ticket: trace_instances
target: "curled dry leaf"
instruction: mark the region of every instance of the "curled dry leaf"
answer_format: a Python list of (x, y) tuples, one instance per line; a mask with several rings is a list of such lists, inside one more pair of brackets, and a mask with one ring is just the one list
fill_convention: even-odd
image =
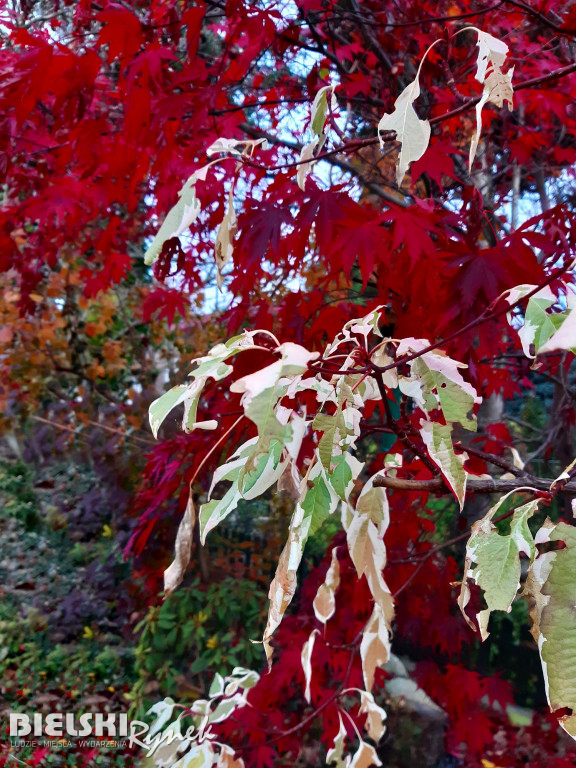
[(386, 618), (384, 611), (380, 605), (375, 604), (372, 614), (363, 632), (361, 644), (361, 655), (364, 683), (367, 691), (371, 691), (373, 684), (375, 671), (387, 662), (390, 656), (390, 626), (391, 620)]
[(478, 48), (477, 71), (475, 77), (480, 83), (485, 83), (488, 66), (502, 66), (509, 51), (508, 45), (503, 41), (481, 30), (476, 29), (478, 36), (477, 44)]
[(303, 646), (301, 654), (301, 661), (305, 679), (305, 691), (304, 695), (306, 700), (310, 705), (311, 701), (311, 692), (312, 666), (311, 662), (315, 640), (319, 632), (316, 628), (311, 634), (309, 638)]
[(478, 54), (476, 79), (485, 85), (482, 96), (476, 107), (476, 131), (471, 142), (469, 160), (469, 171), (471, 171), (473, 161), (477, 150), (482, 128), (482, 108), (488, 101), (501, 109), (505, 101), (511, 112), (513, 105), (513, 94), (512, 79), (514, 68), (510, 68), (505, 74), (502, 69), (509, 47), (502, 41), (478, 29)]
[(394, 605), (392, 596), (382, 574), (386, 565), (386, 550), (384, 542), (384, 536), (389, 524), (389, 507), (384, 489), (373, 486), (374, 476), (365, 485), (358, 499), (355, 511), (347, 505), (343, 505), (342, 521), (346, 530), (349, 553), (359, 578), (365, 576), (375, 603), (372, 615), (364, 630), (361, 645), (361, 655), (363, 672), (366, 689), (371, 691), (375, 669), (387, 661), (390, 653), (390, 629), (394, 613)]
[(174, 560), (170, 566), (164, 571), (164, 588), (166, 595), (171, 594), (182, 581), (184, 574), (190, 560), (193, 537), (193, 532), (196, 520), (196, 514), (192, 494), (190, 493), (185, 513), (177, 531)]
[(338, 713), (339, 725), (339, 729), (337, 734), (334, 739), (332, 747), (327, 750), (326, 761), (326, 765), (333, 765), (337, 768), (348, 768), (351, 760), (350, 756), (344, 754), (344, 742), (347, 737), (347, 733), (344, 725), (340, 711)]
[(218, 153), (231, 154), (239, 157), (246, 154), (252, 155), (255, 148), (259, 146), (266, 150), (268, 144), (265, 138), (250, 140), (239, 140), (224, 138), (217, 139), (206, 151), (206, 155), (211, 156)]
[(268, 597), (270, 601), (266, 628), (264, 634), (264, 646), (269, 663), (273, 652), (269, 641), (272, 635), (281, 622), (283, 616), (295, 593), (297, 582), (297, 571), (301, 561), (305, 544), (308, 539), (336, 509), (339, 499), (332, 490), (320, 462), (317, 457), (307, 478), (312, 484), (310, 490), (304, 490), (301, 500), (297, 505), (291, 520), (287, 540), (280, 557), (274, 578), (270, 586)]
[(354, 755), (350, 764), (350, 768), (371, 768), (371, 766), (381, 766), (382, 764), (373, 746), (363, 741), (361, 741), (357, 751)]
[(337, 557), (337, 546), (332, 551), (332, 560), (324, 581), (319, 587), (313, 602), (313, 607), (316, 618), (324, 624), (334, 615), (335, 609), (335, 593), (340, 583), (340, 572), (339, 563)]
[(359, 712), (367, 715), (366, 726), (366, 730), (370, 738), (377, 742), (381, 739), (386, 729), (384, 722), (387, 718), (386, 711), (375, 703), (374, 696), (369, 691), (360, 691), (361, 700), (361, 704)]
[(222, 285), (222, 268), (232, 259), (233, 249), (233, 241), (237, 231), (237, 218), (234, 206), (234, 186), (232, 186), (229, 193), (226, 213), (218, 229), (215, 244), (215, 257), (217, 269), (217, 283), (220, 290)]
[(283, 616), (295, 593), (297, 584), (296, 573), (302, 557), (303, 547), (301, 528), (304, 513), (302, 507), (298, 505), (291, 521), (288, 539), (280, 556), (274, 578), (270, 585), (268, 596), (270, 602), (267, 621), (263, 639), (265, 653), (270, 667), (273, 650), (270, 640), (274, 632), (281, 622)]
[(314, 157), (317, 148), (319, 152), (325, 140), (325, 135), (319, 136), (321, 137), (316, 136), (307, 144), (302, 148), (299, 159), (301, 161), (298, 167), (297, 178), (298, 185), (304, 192), (306, 179), (309, 173), (310, 173), (315, 162)]
[(492, 72), (486, 80), (482, 97), (476, 106), (476, 131), (472, 139), (470, 148), (469, 167), (470, 172), (477, 149), (482, 129), (482, 108), (488, 102), (492, 103), (499, 108), (503, 106), (505, 101), (508, 105), (509, 112), (513, 109), (513, 92), (512, 79), (514, 68), (512, 67), (508, 72), (502, 73), (499, 69)]
[(244, 768), (245, 764), (242, 758), (235, 758), (235, 751), (230, 747), (221, 743), (220, 750), (216, 764), (216, 768)]
[(278, 492), (286, 492), (295, 502), (300, 498), (300, 488), (301, 478), (299, 474), (296, 462), (290, 459), (286, 465), (278, 481), (277, 488)]

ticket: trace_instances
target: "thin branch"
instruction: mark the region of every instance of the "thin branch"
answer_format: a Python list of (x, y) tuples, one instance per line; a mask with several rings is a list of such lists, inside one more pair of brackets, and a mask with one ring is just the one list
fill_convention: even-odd
[[(126, 440), (149, 445), (153, 445), (155, 442), (150, 440), (126, 433), (121, 430), (117, 429), (89, 420), (89, 424), (95, 427), (118, 435)], [(74, 428), (36, 415), (30, 415), (31, 419), (51, 426), (58, 429), (68, 432), (77, 436), (84, 436), (78, 433), (78, 428)]]
[(357, 16), (357, 22), (366, 43), (378, 59), (385, 73), (389, 73), (393, 67), (391, 60), (382, 47), (377, 39), (373, 34), (368, 25), (373, 21), (370, 18), (367, 25), (361, 14), (356, 0), (349, 0), (352, 8)]
[(382, 367), (372, 364), (375, 370), (381, 373), (397, 368), (402, 365), (412, 361), (463, 335), (483, 323), (494, 320), (511, 311), (522, 303), (530, 298), (538, 292), (552, 283), (575, 264), (572, 259), (529, 292), (512, 304), (508, 304), (498, 311), (493, 308), (501, 302), (502, 295), (498, 296), (479, 316), (464, 326), (443, 339), (433, 343), (418, 352), (413, 353)]
[[(554, 478), (536, 478), (538, 477), (507, 479), (497, 478), (484, 479), (468, 476), (466, 488), (467, 493), (503, 493), (520, 489), (526, 490), (530, 486), (537, 493), (543, 492), (547, 495), (554, 496), (557, 492), (576, 494), (576, 482), (565, 483), (562, 487), (558, 482), (551, 491)], [(428, 491), (441, 494), (451, 494), (452, 490), (447, 485), (444, 478), (432, 478), (425, 480), (414, 480), (380, 475), (374, 479), (374, 487), (384, 487), (393, 490), (416, 491)]]
[[(317, 708), (300, 722), (291, 728), (281, 732), (276, 736), (266, 742), (266, 746), (277, 742), (301, 730), (306, 724), (314, 719), (340, 696), (345, 692), (352, 669), (357, 650), (355, 648), (351, 653), (348, 667), (341, 685)], [(241, 753), (247, 750), (256, 749), (262, 746), (262, 744), (254, 744), (241, 747), (236, 751)]]
[[(361, 140), (355, 140), (318, 154), (314, 160), (328, 159), (338, 154), (354, 152), (362, 148), (374, 145), (380, 142), (381, 138), (385, 140), (392, 139), (396, 132), (389, 131), (381, 137), (376, 136)], [(544, 75), (515, 84), (515, 91), (521, 90), (553, 81), (576, 71), (576, 62)], [(240, 127), (246, 134), (259, 138), (266, 138), (270, 143), (283, 146), (296, 151), (301, 151), (303, 145), (298, 142), (281, 139), (257, 128), (247, 123), (243, 123)], [(457, 107), (443, 114), (429, 119), (430, 125), (437, 125), (474, 107), (480, 101), (481, 95), (467, 100)], [(243, 162), (248, 165), (254, 165), (265, 170), (283, 170), (299, 166), (304, 161), (299, 160), (274, 167), (266, 167), (255, 164), (247, 158), (243, 158)], [(367, 181), (366, 186), (377, 194), (397, 204), (402, 204), (401, 200), (389, 193), (382, 194), (382, 187)], [(354, 167), (339, 160), (331, 159), (331, 163), (341, 167), (359, 177), (360, 175)]]
[[(335, 157), (335, 155), (354, 152), (366, 146), (377, 143), (378, 137), (365, 140), (357, 140), (320, 153), (314, 159), (315, 161), (324, 160), (356, 177), (362, 183), (365, 188), (392, 204), (406, 207), (407, 204), (404, 199), (393, 192), (389, 192), (380, 185), (365, 178), (358, 168), (344, 160)], [(300, 152), (303, 147), (302, 143), (281, 138), (270, 133), (259, 129), (245, 122), (240, 126), (245, 133), (255, 138), (264, 138), (271, 144)], [(298, 167), (304, 162), (309, 161), (298, 160), (273, 166), (266, 166), (258, 163), (244, 156), (241, 161), (246, 165), (265, 171), (280, 171)]]
[[(375, 19), (370, 22), (373, 26), (395, 29), (415, 27), (424, 27), (429, 24), (447, 22), (452, 22), (481, 16), (496, 10), (504, 4), (507, 0), (500, 0), (494, 4), (486, 7), (477, 11), (464, 13), (451, 16), (428, 17), (423, 19), (419, 19), (406, 22), (379, 22)], [(347, 11), (339, 13), (334, 9), (331, 14), (343, 20), (357, 20), (356, 15), (351, 12)], [(386, 14), (386, 10), (375, 13)]]
[(493, 455), (463, 444), (459, 442), (454, 445), (460, 448), (470, 454), (485, 461), (501, 468), (517, 476), (524, 476), (525, 481), (529, 474), (524, 470), (517, 467), (512, 463), (498, 456)]

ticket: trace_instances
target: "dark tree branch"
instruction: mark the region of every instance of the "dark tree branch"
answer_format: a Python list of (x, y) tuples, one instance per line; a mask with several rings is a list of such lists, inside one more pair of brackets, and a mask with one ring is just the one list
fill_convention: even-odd
[(485, 461), (501, 468), (519, 477), (523, 476), (525, 480), (529, 477), (531, 477), (526, 471), (517, 467), (512, 463), (505, 460), (499, 457), (460, 443), (455, 443), (455, 447), (460, 448), (470, 454)]
[(385, 73), (389, 73), (392, 69), (393, 65), (390, 59), (376, 38), (371, 31), (368, 25), (374, 20), (369, 19), (367, 24), (361, 13), (356, 0), (349, 0), (352, 8), (357, 18), (357, 22), (363, 37), (367, 45), (376, 56), (382, 67)]
[[(534, 477), (526, 478), (502, 479), (503, 478), (489, 479), (477, 478), (469, 476), (466, 487), (467, 493), (505, 493), (510, 491), (519, 490), (542, 492), (552, 497), (559, 493), (565, 493), (576, 494), (576, 482), (556, 483), (551, 491), (551, 485), (555, 481), (550, 478), (538, 478)], [(428, 491), (440, 494), (451, 494), (452, 490), (447, 485), (443, 478), (432, 478), (425, 480), (413, 480), (382, 475), (375, 478), (373, 486), (388, 488), (392, 490), (415, 491)]]

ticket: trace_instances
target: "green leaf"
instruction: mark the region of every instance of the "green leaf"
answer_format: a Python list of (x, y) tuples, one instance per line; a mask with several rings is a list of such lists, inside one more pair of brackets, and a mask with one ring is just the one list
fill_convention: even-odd
[(555, 296), (550, 299), (531, 297), (526, 310), (524, 326), (518, 333), (523, 343), (526, 342), (527, 354), (529, 354), (529, 347), (531, 343), (534, 345), (536, 352), (554, 333), (560, 326), (566, 318), (566, 313), (551, 315), (546, 310), (550, 308), (555, 300)]
[(559, 350), (569, 350), (576, 355), (576, 308), (571, 308), (568, 313), (554, 314), (549, 316), (552, 323), (556, 325), (558, 322), (557, 330), (542, 344), (537, 348), (539, 353), (549, 352)]
[(353, 478), (352, 471), (347, 460), (348, 454), (343, 454), (340, 456), (334, 458), (336, 466), (333, 472), (329, 477), (330, 482), (335, 491), (342, 500), (346, 500), (346, 493), (349, 485)]
[(218, 424), (206, 422), (202, 424), (196, 422), (197, 407), (208, 377), (218, 381), (226, 377), (234, 369), (223, 361), (244, 350), (252, 348), (254, 333), (246, 332), (234, 337), (224, 344), (219, 344), (212, 348), (208, 354), (192, 361), (197, 367), (190, 374), (194, 381), (187, 385), (179, 385), (173, 388), (153, 402), (149, 409), (149, 418), (152, 431), (155, 437), (163, 421), (171, 410), (180, 403), (184, 403), (184, 409), (183, 428), (187, 431), (192, 431), (195, 427), (214, 428)]
[(219, 722), (225, 719), (234, 711), (238, 704), (238, 702), (232, 698), (218, 703), (216, 707), (209, 717), (209, 722)]
[(348, 431), (345, 423), (341, 405), (339, 405), (335, 413), (331, 415), (321, 413), (317, 414), (312, 425), (314, 429), (324, 432), (322, 438), (320, 439), (318, 451), (322, 464), (327, 471), (330, 472), (334, 447), (340, 443)]
[[(476, 419), (473, 413), (473, 407), (482, 401), (473, 386), (464, 380), (458, 369), (468, 367), (463, 364), (435, 351), (429, 351), (410, 363), (411, 373), (410, 378), (400, 377), (399, 382), (400, 388), (403, 393), (416, 399), (419, 405), (428, 413), (439, 405), (447, 422), (460, 423), (463, 427), (472, 431), (476, 431)], [(409, 338), (404, 340), (397, 346), (397, 357), (416, 352), (422, 352), (429, 344), (428, 340)]]
[(190, 673), (195, 674), (205, 671), (208, 667), (208, 660), (204, 657), (199, 657), (190, 665)]
[[(281, 461), (283, 446), (279, 441), (273, 440), (268, 448), (268, 453), (262, 453), (262, 441), (252, 438), (237, 449), (229, 461), (217, 468), (213, 476), (209, 494), (209, 501), (201, 506), (199, 516), (200, 533), (203, 544), (208, 533), (237, 508), (238, 503), (242, 498), (253, 499), (260, 495), (279, 479), (287, 463)], [(231, 481), (232, 485), (221, 499), (211, 499), (210, 497), (215, 487), (222, 481)], [(253, 471), (247, 471), (248, 464), (254, 457), (255, 465)]]
[(273, 438), (283, 444), (289, 441), (292, 433), (291, 428), (289, 424), (284, 425), (279, 422), (275, 413), (275, 407), (279, 400), (285, 392), (286, 387), (279, 387), (275, 386), (267, 389), (254, 397), (245, 408), (245, 415), (257, 425), (259, 437), (262, 439), (262, 445), (267, 446)]
[(210, 686), (209, 691), (209, 697), (212, 698), (216, 696), (220, 696), (224, 693), (225, 683), (224, 678), (218, 673), (216, 673)]
[(532, 560), (534, 553), (534, 542), (526, 520), (535, 513), (538, 501), (523, 505), (513, 515), (508, 535), (500, 535), (494, 526), (487, 534), (481, 533), (482, 529), (468, 550), (468, 554), (477, 564), (471, 576), (484, 591), (484, 598), (488, 607), (477, 615), (483, 638), (487, 635), (487, 627), (490, 613), (495, 610), (508, 611), (520, 585), (521, 568), (519, 554), (524, 551)]
[(432, 398), (432, 390), (436, 391), (435, 398), (439, 403), (446, 421), (459, 423), (464, 427), (472, 431), (476, 431), (476, 420), (471, 414), (474, 404), (477, 400), (467, 387), (463, 387), (461, 383), (450, 378), (442, 372), (435, 370), (428, 366), (424, 356), (414, 361), (412, 371), (421, 378), (427, 398), (427, 409), (431, 410), (435, 407)]
[(324, 125), (326, 121), (328, 113), (328, 91), (332, 91), (331, 99), (334, 100), (333, 92), (334, 90), (333, 86), (325, 86), (318, 91), (313, 102), (311, 112), (311, 130), (318, 136), (322, 136)]
[[(467, 578), (472, 578), (483, 590), (487, 608), (476, 615), (483, 641), (489, 635), (487, 628), (491, 612), (497, 610), (508, 612), (520, 586), (521, 565), (519, 556), (522, 551), (532, 560), (535, 550), (534, 541), (527, 522), (530, 517), (537, 511), (539, 500), (533, 500), (516, 509), (512, 517), (508, 534), (500, 534), (491, 520), (507, 498), (507, 495), (493, 507), (483, 519), (474, 523), (466, 551), (465, 574), (459, 603), (463, 612), (468, 600)], [(471, 568), (474, 562), (476, 567)]]
[(309, 519), (307, 536), (314, 535), (321, 526), (330, 513), (331, 503), (331, 496), (328, 488), (322, 476), (317, 476), (313, 482), (313, 486), (308, 491), (301, 505), (305, 513), (303, 528)]

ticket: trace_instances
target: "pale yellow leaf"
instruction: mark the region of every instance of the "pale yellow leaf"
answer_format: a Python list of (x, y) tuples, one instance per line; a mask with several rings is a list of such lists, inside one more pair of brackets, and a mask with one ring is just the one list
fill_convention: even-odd
[(507, 44), (503, 41), (481, 30), (477, 30), (478, 34), (478, 40), (477, 44), (479, 49), (478, 53), (476, 79), (481, 83), (485, 82), (488, 65), (501, 67), (504, 62), (509, 49)]
[[(421, 120), (414, 110), (413, 103), (420, 95), (420, 90), (418, 79), (408, 85), (396, 100), (394, 112), (390, 114), (385, 113), (379, 122), (378, 129), (379, 133), (390, 131), (396, 132), (396, 140), (402, 144), (398, 157), (396, 179), (399, 187), (410, 164), (422, 157), (428, 147), (431, 130), (429, 120)], [(384, 141), (380, 137), (381, 147)]]
[(467, 473), (464, 468), (464, 463), (468, 458), (468, 454), (464, 452), (456, 454), (454, 450), (452, 439), (452, 426), (448, 424), (444, 425), (422, 419), (420, 430), (421, 436), (430, 457), (441, 470), (443, 475), (453, 491), (462, 510), (464, 504), (466, 493)]
[(562, 521), (556, 525), (547, 520), (535, 538), (535, 543), (562, 542), (565, 548), (545, 552), (537, 557), (529, 570), (524, 593), (532, 599), (531, 615), (534, 623), (531, 631), (538, 644), (544, 676), (547, 697), (551, 711), (568, 709), (568, 713), (559, 718), (559, 724), (572, 738), (576, 738), (576, 657), (573, 651), (576, 641), (576, 622), (574, 612), (575, 598), (574, 575), (576, 568), (576, 530)]
[(326, 121), (329, 112), (328, 101), (328, 95), (330, 91), (330, 108), (333, 112), (337, 107), (337, 103), (334, 92), (336, 87), (331, 85), (320, 88), (316, 94), (312, 104), (310, 126), (311, 130), (319, 137), (323, 134), (324, 125)]

